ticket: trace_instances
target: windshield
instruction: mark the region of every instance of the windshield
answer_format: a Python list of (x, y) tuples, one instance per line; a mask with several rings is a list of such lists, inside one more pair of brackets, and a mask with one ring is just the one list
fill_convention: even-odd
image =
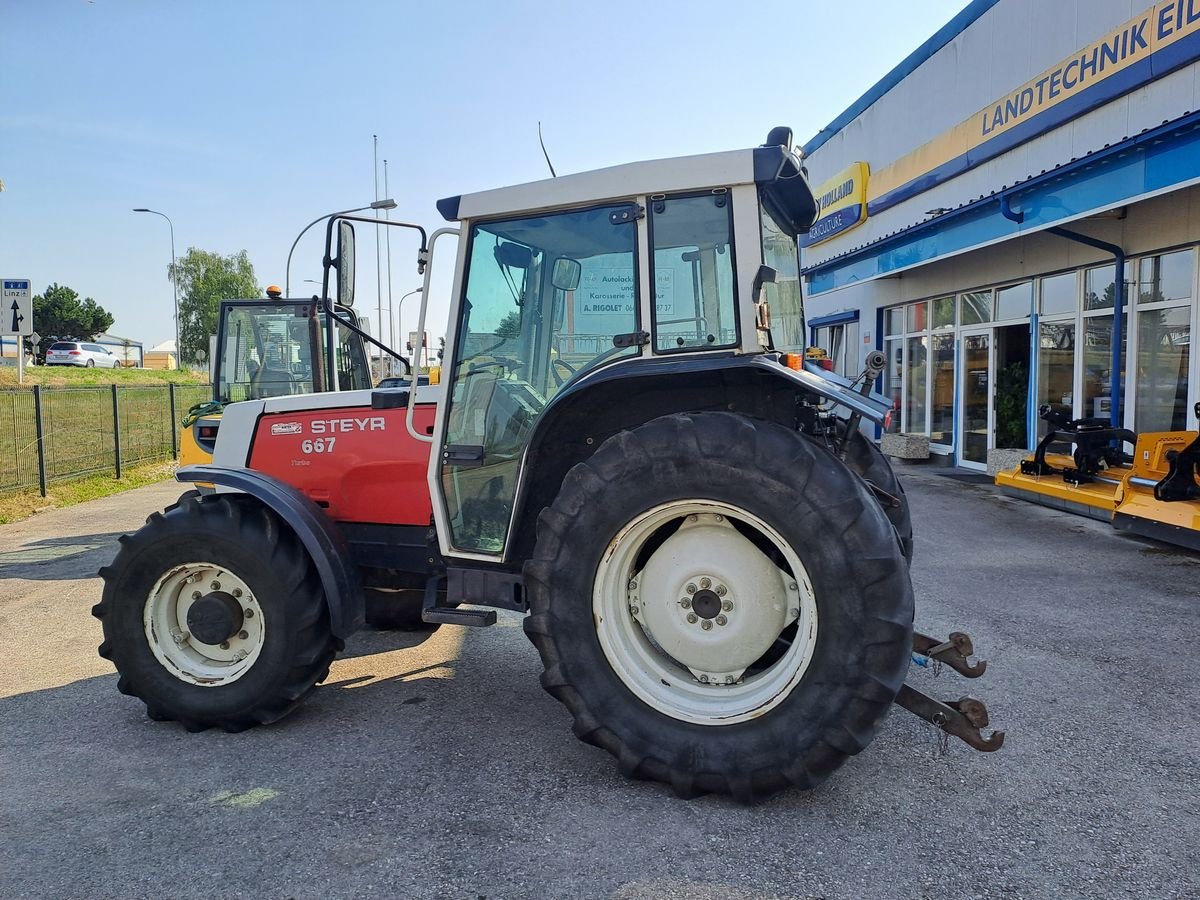
[[(313, 392), (313, 348), (317, 347), (318, 359), (322, 359), (325, 342), (324, 313), (314, 320), (309, 317), (309, 303), (224, 304), (218, 333), (216, 399), (224, 403)], [(371, 383), (361, 339), (339, 324), (337, 358), (341, 390), (371, 387)], [(339, 310), (339, 315), (346, 315), (348, 310)]]
[(532, 429), (549, 399), (588, 369), (624, 355), (637, 354), (638, 346), (616, 346), (613, 338), (639, 330), (636, 254), (636, 228), (623, 205), (488, 223), (473, 226), (452, 371), (446, 445), (465, 448), (447, 458), (443, 475), (454, 546), (489, 553), (503, 551), (521, 457)]
[(784, 352), (803, 352), (807, 344), (797, 245), (795, 238), (777, 222), (767, 207), (760, 202), (760, 219), (764, 264), (774, 269), (777, 273), (775, 282), (764, 284), (765, 295), (769, 305), (771, 320), (771, 331), (775, 349)]

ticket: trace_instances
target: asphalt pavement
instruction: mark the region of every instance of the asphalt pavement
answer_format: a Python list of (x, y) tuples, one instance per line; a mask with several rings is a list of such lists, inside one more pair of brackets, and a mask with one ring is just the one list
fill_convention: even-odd
[(324, 686), (283, 723), (238, 734), (199, 733), (146, 719), (141, 702), (118, 694), (111, 666), (96, 655), (101, 629), (88, 612), (102, 590), (94, 572), (115, 554), (115, 539), (180, 493), (174, 484), (153, 486), (0, 527), (0, 897), (388, 897), (839, 898), (1200, 897), (1200, 730), (1195, 672), (1200, 671), (1200, 556), (1124, 536), (1103, 525), (999, 496), (992, 488), (904, 470), (917, 535), (913, 574), (919, 629), (934, 634), (967, 629), (990, 670), (978, 682), (915, 668), (909, 682), (949, 699), (969, 692), (984, 698), (1008, 741), (999, 753), (979, 755), (896, 707), (875, 742), (814, 792), (789, 791), (749, 809), (714, 796), (680, 802), (663, 786), (624, 780), (608, 755), (573, 738), (568, 713), (538, 687), (539, 660), (511, 613), (489, 630), (444, 626), (431, 636), (367, 631), (353, 639)]

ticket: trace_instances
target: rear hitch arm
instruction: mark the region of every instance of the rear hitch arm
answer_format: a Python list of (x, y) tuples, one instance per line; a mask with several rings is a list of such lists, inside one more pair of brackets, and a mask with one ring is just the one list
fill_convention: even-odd
[(979, 677), (986, 671), (987, 663), (982, 660), (972, 664), (969, 658), (974, 652), (973, 642), (967, 633), (952, 631), (946, 641), (939, 641), (935, 638), (915, 631), (913, 637), (913, 652), (949, 666), (961, 675), (971, 678)]
[(900, 706), (938, 727), (945, 733), (959, 738), (973, 748), (982, 752), (994, 752), (1002, 747), (1004, 740), (1004, 731), (993, 731), (988, 737), (984, 737), (980, 730), (988, 725), (989, 719), (986, 707), (982, 701), (967, 696), (955, 701), (938, 701), (904, 683), (894, 701)]

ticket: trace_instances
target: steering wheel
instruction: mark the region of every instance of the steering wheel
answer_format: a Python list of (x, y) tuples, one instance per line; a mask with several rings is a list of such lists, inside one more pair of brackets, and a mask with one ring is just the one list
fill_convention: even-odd
[(506, 374), (514, 374), (518, 369), (523, 368), (523, 363), (510, 357), (494, 356), (489, 360), (478, 362), (469, 362), (467, 374), (473, 374), (485, 370), (489, 368), (500, 367), (506, 370)]

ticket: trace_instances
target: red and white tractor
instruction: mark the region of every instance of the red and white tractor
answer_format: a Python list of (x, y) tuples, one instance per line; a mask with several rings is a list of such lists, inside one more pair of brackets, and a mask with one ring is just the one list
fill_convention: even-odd
[[(808, 363), (797, 244), (818, 211), (788, 128), (779, 128), (758, 148), (625, 165), (446, 199), (437, 208), (452, 225), (420, 237), (419, 268), (426, 276), (418, 333), (424, 333), (431, 269), (440, 240), (458, 237), (442, 385), (338, 392), (336, 364), (324, 373), (336, 392), (249, 400), (224, 408), (211, 464), (180, 469), (180, 481), (206, 484), (128, 536), (104, 576), (101, 655), (115, 663), (121, 691), (143, 699), (150, 717), (235, 731), (285, 716), (325, 677), (334, 658), (374, 606), (398, 624), (491, 625), (498, 609), (519, 611), (545, 666), (541, 684), (573, 714), (575, 735), (612, 753), (624, 774), (668, 783), (680, 796), (722, 791), (748, 802), (790, 785), (812, 787), (868, 744), (894, 701), (981, 749), (996, 749), (1003, 735), (981, 736), (987, 713), (977, 700), (938, 702), (903, 684), (914, 652), (976, 675), (965, 634), (942, 642), (913, 632), (910, 519), (902, 487), (859, 424), (884, 420), (890, 405), (870, 391), (883, 365), (877, 355), (854, 382)], [(330, 270), (337, 271), (337, 300), (352, 300), (353, 216), (337, 215), (328, 224), (324, 297), (331, 329)]]

